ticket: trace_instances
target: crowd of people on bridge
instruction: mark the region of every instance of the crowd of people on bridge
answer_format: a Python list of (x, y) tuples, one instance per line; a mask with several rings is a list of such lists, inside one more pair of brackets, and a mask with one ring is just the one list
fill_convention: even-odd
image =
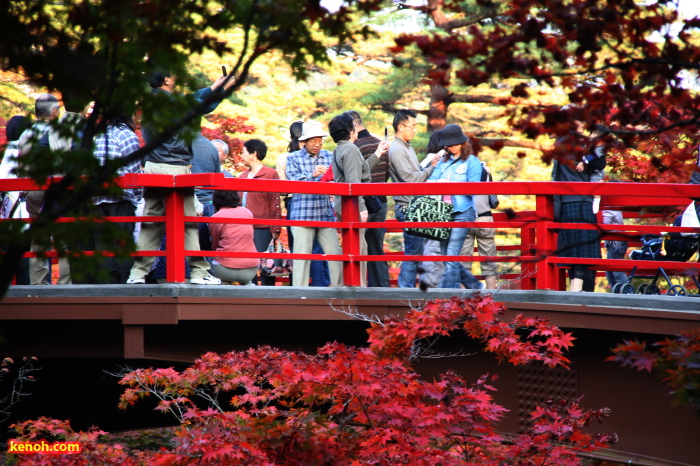
[[(490, 169), (475, 156), (469, 137), (454, 123), (432, 133), (426, 156), (421, 164), (411, 142), (418, 131), (415, 111), (399, 109), (393, 117), (393, 141), (370, 134), (358, 112), (350, 110), (334, 117), (327, 126), (315, 120), (293, 122), (290, 127), (290, 140), (287, 153), (278, 156), (276, 170), (264, 164), (268, 146), (258, 138), (245, 141), (241, 158), (246, 169), (240, 178), (346, 183), (491, 182)], [(281, 225), (222, 223), (221, 219), (281, 219), (284, 210), (289, 221), (335, 222), (343, 220), (341, 198), (322, 194), (239, 192), (202, 188), (185, 192), (184, 215), (211, 217), (211, 222), (185, 224), (184, 249), (255, 253), (268, 251), (280, 240)], [(0, 178), (14, 177), (14, 169), (24, 158), (40, 150), (67, 151), (82, 143), (81, 128), (90, 109), (89, 103), (63, 97), (64, 113), (60, 117), (60, 101), (49, 93), (36, 98), (35, 121), (19, 115), (9, 120), (6, 130), (9, 143), (0, 168)], [(177, 132), (155, 146), (142, 160), (134, 159), (120, 166), (117, 174), (138, 173), (162, 174), (219, 173), (233, 177), (221, 167), (230, 149), (223, 140), (209, 140), (200, 134), (190, 143)], [(402, 260), (398, 277), (399, 288), (429, 287), (479, 289), (496, 289), (500, 285), (496, 262), (480, 261), (483, 282), (472, 275), (471, 262)], [(71, 260), (59, 258), (59, 283), (105, 283), (140, 284), (165, 281), (164, 257), (138, 256), (128, 259), (106, 258), (92, 270), (71, 270)], [(230, 254), (211, 258), (196, 256), (187, 257), (187, 275), (191, 284), (205, 285), (226, 283), (273, 286), (276, 278), (259, 273), (260, 259), (234, 257)], [(449, 237), (441, 241), (427, 240), (403, 230), (404, 256), (471, 256), (476, 242), (481, 255), (496, 256), (495, 228), (450, 228)], [(107, 217), (164, 216), (168, 189), (149, 187), (142, 190), (125, 189), (120, 195), (100, 196), (85, 206), (84, 214)], [(103, 163), (128, 156), (140, 148), (134, 121), (128, 114), (112, 114), (106, 123), (106, 131), (94, 138), (94, 157)], [(341, 254), (338, 230), (333, 227), (294, 226), (287, 228), (289, 247), (294, 254)], [(342, 261), (316, 261), (294, 260), (290, 279), (293, 286), (343, 286)], [(443, 195), (440, 199), (452, 205), (452, 222), (493, 222), (493, 210), (500, 204), (497, 195)], [(554, 161), (553, 181), (600, 181), (605, 164), (603, 148), (597, 145), (576, 167)], [(563, 230), (559, 234), (559, 256), (601, 258), (598, 230)], [(49, 201), (42, 190), (23, 193), (4, 193), (3, 217), (36, 217)], [(163, 222), (117, 222), (118, 227), (134, 235), (139, 252), (165, 249), (166, 242)], [(573, 195), (560, 197), (561, 222), (596, 223), (594, 197)], [(387, 287), (391, 284), (388, 261), (361, 262), (361, 286)], [(28, 260), (28, 273), (19, 275), (18, 282), (35, 285), (50, 284), (48, 260), (34, 256)], [(360, 229), (360, 254), (384, 255), (385, 228)], [(385, 196), (379, 196), (377, 206), (370, 209), (361, 195), (358, 200), (361, 222), (386, 222), (390, 203)], [(570, 271), (571, 291), (593, 291), (594, 272), (585, 266), (573, 265)], [(157, 71), (148, 80), (154, 94), (168, 98), (175, 90), (177, 79), (166, 71)], [(197, 102), (211, 101), (201, 114), (213, 112), (220, 102), (209, 98), (220, 86), (226, 89), (234, 83), (223, 77), (192, 95)], [(77, 245), (81, 251), (99, 251), (114, 248), (97, 229), (92, 240)], [(404, 223), (411, 196), (394, 195), (395, 219)], [(607, 244), (609, 257), (622, 257), (627, 244)], [(144, 123), (141, 131), (147, 145), (157, 137), (155, 129)], [(619, 221), (619, 215), (609, 211), (602, 216), (607, 222)], [(333, 152), (322, 148), (328, 136), (336, 143)], [(61, 125), (69, 125), (72, 131), (59, 130), (53, 122), (60, 118)], [(110, 272), (107, 278), (98, 274), (99, 269)], [(624, 280), (620, 275), (609, 279)]]

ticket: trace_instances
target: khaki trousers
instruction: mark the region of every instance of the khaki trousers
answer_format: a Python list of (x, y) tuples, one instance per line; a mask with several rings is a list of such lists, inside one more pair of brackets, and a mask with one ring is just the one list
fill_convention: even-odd
[[(313, 243), (314, 238), (317, 239), (325, 254), (341, 254), (337, 230), (334, 228), (299, 227), (293, 226), (292, 231), (294, 238), (294, 244), (293, 253), (304, 254), (311, 254)], [(293, 260), (293, 286), (309, 286), (309, 276), (310, 260)], [(342, 262), (338, 261), (328, 261), (331, 283), (331, 287), (343, 287), (342, 266)]]
[[(161, 222), (142, 222), (137, 243), (137, 250), (159, 250), (165, 228), (165, 224)], [(172, 190), (164, 189), (144, 188), (145, 207), (142, 216), (161, 216), (165, 214), (166, 199)], [(182, 166), (150, 162), (146, 162), (143, 173), (177, 175), (191, 173), (190, 168), (186, 166)], [(130, 279), (142, 279), (146, 277), (155, 261), (155, 257), (136, 257), (130, 273)], [(204, 278), (209, 272), (210, 264), (202, 257), (186, 257), (191, 270), (190, 274), (191, 278)], [(199, 251), (199, 230), (197, 224), (185, 223), (185, 250)], [(186, 191), (184, 198), (184, 216), (197, 216), (194, 199), (194, 189)]]
[[(461, 251), (461, 255), (469, 256), (473, 255), (475, 239), (477, 240), (479, 252), (479, 255), (486, 256), (496, 256), (495, 228), (472, 228), (466, 237)], [(496, 263), (489, 261), (480, 262), (481, 272), (483, 276), (498, 276), (497, 267)], [(476, 217), (476, 222), (493, 222), (493, 216)], [(462, 263), (466, 270), (471, 273), (472, 267), (472, 261)]]
[[(50, 284), (50, 280), (49, 276), (50, 272), (48, 261), (46, 258), (33, 257), (29, 259), (29, 276), (31, 285), (45, 285)], [(44, 202), (45, 195), (45, 191), (29, 191), (26, 196), (26, 207), (31, 219), (38, 217)], [(70, 273), (70, 268), (68, 258), (64, 257), (58, 258), (59, 272), (58, 285), (68, 285), (72, 283)], [(30, 252), (37, 252), (42, 249), (33, 241), (30, 246)]]

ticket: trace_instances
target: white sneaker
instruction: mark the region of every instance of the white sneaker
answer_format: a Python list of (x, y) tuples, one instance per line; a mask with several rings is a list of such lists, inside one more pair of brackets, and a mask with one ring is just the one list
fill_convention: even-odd
[(129, 284), (145, 284), (145, 279), (141, 278), (129, 278), (126, 283)]
[(221, 280), (215, 277), (210, 274), (208, 274), (204, 277), (200, 278), (191, 278), (190, 280), (190, 284), (205, 285), (219, 285), (221, 284)]

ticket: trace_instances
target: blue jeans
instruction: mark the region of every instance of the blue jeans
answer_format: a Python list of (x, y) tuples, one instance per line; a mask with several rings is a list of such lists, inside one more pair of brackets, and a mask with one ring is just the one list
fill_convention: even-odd
[[(445, 272), (440, 288), (458, 288), (461, 282), (466, 288), (477, 289), (481, 288), (480, 282), (457, 261), (446, 262)], [(448, 239), (440, 242), (441, 251), (442, 255), (452, 256), (456, 256), (460, 255), (465, 239), (471, 228), (452, 228)], [(452, 220), (456, 222), (473, 222), (477, 218), (473, 208), (470, 208), (463, 212), (454, 212)]]
[[(210, 234), (209, 228), (207, 223), (198, 223), (199, 233), (200, 250), (205, 251), (209, 251), (213, 250)], [(203, 217), (212, 217), (216, 210), (212, 204), (203, 204)], [(207, 259), (210, 263), (213, 258), (208, 257), (204, 259)]]
[[(399, 287), (404, 288), (415, 288), (416, 284), (418, 262), (412, 261), (403, 261), (401, 265), (398, 280)], [(404, 230), (403, 234), (404, 244), (404, 255), (422, 255), (424, 242), (423, 238), (409, 234)], [(400, 222), (405, 222), (405, 213), (400, 209), (396, 207), (395, 212), (396, 219)]]
[[(311, 261), (309, 270), (309, 274), (311, 281), (310, 286), (317, 287), (327, 287), (331, 284), (329, 267), (327, 261)], [(323, 254), (324, 252), (319, 242), (315, 239), (313, 244), (312, 253), (315, 254)]]
[[(605, 241), (605, 247), (607, 251), (607, 259), (624, 259), (628, 246), (628, 242), (618, 241)], [(617, 283), (625, 284), (629, 281), (627, 274), (621, 271), (606, 271), (606, 277), (611, 291)]]

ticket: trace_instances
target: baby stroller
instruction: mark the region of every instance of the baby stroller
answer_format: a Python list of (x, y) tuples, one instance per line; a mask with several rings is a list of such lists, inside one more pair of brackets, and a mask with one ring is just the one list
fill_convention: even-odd
[[(696, 235), (684, 235), (680, 233), (669, 233), (664, 236), (656, 234), (645, 234), (641, 236), (642, 248), (630, 252), (630, 259), (637, 260), (672, 261), (686, 262), (694, 255), (700, 245), (700, 238)], [(617, 283), (613, 289), (613, 293), (634, 294), (635, 290), (631, 282), (633, 278), (652, 278), (651, 282), (640, 284), (637, 288), (635, 293), (649, 295), (660, 294), (660, 289), (657, 284), (660, 278), (664, 279), (668, 285), (667, 295), (684, 296), (688, 295), (687, 289), (682, 285), (673, 283), (663, 267), (659, 267), (654, 275), (642, 274), (635, 274), (637, 268), (635, 265), (632, 269), (627, 283)], [(690, 276), (698, 289), (700, 284), (695, 276)], [(680, 226), (680, 217), (674, 221), (674, 226)]]

